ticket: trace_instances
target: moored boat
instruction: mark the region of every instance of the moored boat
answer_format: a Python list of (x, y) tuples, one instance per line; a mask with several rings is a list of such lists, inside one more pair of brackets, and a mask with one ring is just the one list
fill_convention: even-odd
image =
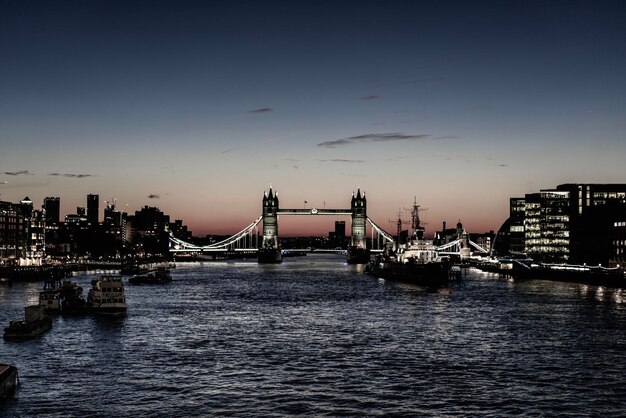
[(89, 309), (87, 305), (86, 300), (82, 297), (83, 289), (75, 283), (68, 280), (64, 280), (60, 288), (61, 310), (61, 315), (79, 315), (88, 313)]
[(52, 328), (52, 319), (46, 315), (44, 307), (39, 305), (25, 306), (25, 319), (21, 320), (15, 320), (10, 322), (9, 326), (4, 329), (4, 339), (11, 340), (23, 340), (32, 338)]
[(534, 264), (525, 269), (519, 268), (512, 271), (511, 276), (515, 278), (530, 279), (538, 279), (586, 284), (588, 285), (603, 286), (619, 288), (626, 288), (626, 279), (624, 269), (620, 267), (610, 268), (599, 266), (557, 264), (542, 263), (538, 264)]
[(370, 274), (389, 280), (395, 280), (427, 287), (441, 287), (447, 285), (450, 279), (450, 263), (446, 258), (445, 260), (422, 262), (411, 260), (404, 262), (399, 261), (392, 255), (385, 255), (387, 256), (376, 257), (374, 261), (370, 263), (368, 270)]
[(170, 271), (164, 268), (160, 268), (156, 270), (145, 275), (140, 275), (132, 277), (127, 281), (132, 284), (159, 284), (168, 283), (172, 281)]
[(17, 385), (17, 370), (16, 366), (12, 365), (4, 364), (0, 364), (0, 399), (7, 397), (14, 393)]
[(39, 295), (39, 305), (45, 308), (47, 313), (56, 313), (60, 312), (61, 306), (61, 300), (60, 293), (61, 281), (58, 275), (50, 274), (49, 279), (45, 280), (43, 289)]
[(133, 263), (122, 263), (120, 273), (123, 275), (130, 275), (143, 274), (149, 272), (149, 269), (147, 265), (135, 262)]
[[(419, 206), (414, 201), (412, 213), (412, 234), (406, 243), (402, 244), (396, 241), (394, 249), (387, 249), (383, 254), (377, 255), (373, 261), (368, 265), (367, 272), (372, 275), (386, 279), (401, 281), (427, 287), (441, 287), (447, 285), (450, 279), (451, 263), (448, 257), (441, 257), (432, 241), (424, 239), (424, 229), (421, 225), (419, 217)], [(398, 238), (401, 234), (402, 221), (398, 218)]]
[(125, 315), (127, 311), (127, 306), (125, 298), (124, 286), (120, 275), (104, 275), (92, 280), (92, 287), (89, 291), (87, 299), (87, 305), (90, 311), (96, 314), (103, 315), (118, 316)]
[(477, 265), (480, 270), (492, 273), (496, 273), (518, 279), (558, 281), (608, 287), (621, 288), (626, 288), (626, 274), (623, 267), (616, 267), (610, 268), (599, 266), (564, 264), (541, 263), (528, 258), (503, 257), (499, 259), (494, 259), (486, 261)]

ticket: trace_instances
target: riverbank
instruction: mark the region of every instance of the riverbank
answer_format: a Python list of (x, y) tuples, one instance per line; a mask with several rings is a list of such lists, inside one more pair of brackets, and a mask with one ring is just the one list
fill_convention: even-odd
[(66, 277), (73, 272), (100, 270), (121, 270), (121, 262), (108, 262), (88, 261), (80, 263), (50, 264), (35, 266), (4, 266), (0, 267), (0, 280), (12, 282), (13, 281), (41, 281), (56, 277), (61, 278)]

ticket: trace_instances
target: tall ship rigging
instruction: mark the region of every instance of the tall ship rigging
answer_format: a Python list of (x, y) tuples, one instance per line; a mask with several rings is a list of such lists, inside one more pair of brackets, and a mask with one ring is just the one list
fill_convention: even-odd
[(425, 229), (422, 225), (419, 216), (420, 207), (415, 198), (411, 211), (411, 230), (408, 238), (405, 243), (400, 242), (402, 233), (402, 221), (399, 215), (397, 222), (397, 238), (393, 248), (388, 248), (371, 262), (368, 267), (369, 273), (378, 277), (391, 280), (396, 280), (429, 287), (440, 287), (448, 284), (450, 273), (451, 263), (449, 258), (440, 256), (432, 240), (425, 240)]

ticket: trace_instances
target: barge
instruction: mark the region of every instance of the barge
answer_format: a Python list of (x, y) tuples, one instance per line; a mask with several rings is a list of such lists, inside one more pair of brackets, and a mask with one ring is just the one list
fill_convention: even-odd
[(10, 322), (9, 326), (4, 329), (4, 339), (9, 340), (26, 340), (37, 336), (47, 331), (52, 328), (52, 319), (46, 315), (44, 307), (39, 305), (25, 306), (25, 319), (21, 320), (15, 320)]

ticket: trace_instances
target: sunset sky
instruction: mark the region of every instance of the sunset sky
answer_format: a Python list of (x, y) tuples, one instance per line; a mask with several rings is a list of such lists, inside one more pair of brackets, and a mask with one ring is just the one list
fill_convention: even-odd
[[(0, 200), (17, 202), (27, 195), (40, 207), (45, 196), (60, 196), (63, 215), (85, 205), (87, 193), (99, 194), (101, 202), (116, 198), (118, 208), (132, 213), (145, 205), (157, 206), (173, 218), (182, 218), (195, 235), (236, 233), (260, 214), (262, 194), (271, 186), (278, 191), (282, 208), (349, 207), (351, 193), (359, 187), (367, 192), (369, 216), (392, 232), (391, 220), (417, 197), (429, 232), (460, 220), (471, 233), (497, 229), (508, 215), (508, 198), (569, 182), (626, 183), (626, 3), (621, 1), (198, 1), (52, 1), (0, 0)], [(293, 217), (279, 221), (281, 235), (327, 234), (336, 218)]]

